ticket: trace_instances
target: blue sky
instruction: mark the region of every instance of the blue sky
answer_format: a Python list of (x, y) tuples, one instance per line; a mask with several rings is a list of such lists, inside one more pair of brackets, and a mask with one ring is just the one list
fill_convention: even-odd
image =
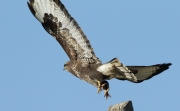
[(109, 81), (111, 89), (110, 90), (111, 98), (107, 100), (103, 97), (103, 91), (100, 95), (96, 93), (97, 89), (93, 86), (83, 81), (76, 78), (69, 73), (63, 70), (64, 63), (69, 60), (65, 53), (62, 49), (58, 42), (45, 31), (40, 24), (32, 15), (27, 7), (26, 0), (12, 1), (6, 0), (8, 1), (1, 1), (0, 10), (1, 15), (0, 20), (1, 33), (0, 34), (0, 111), (79, 111), (106, 111), (110, 105), (116, 104), (128, 100), (132, 100), (135, 111), (176, 111), (180, 110), (180, 93), (179, 80), (180, 76), (179, 72), (180, 50), (180, 1), (178, 0), (120, 0), (118, 1), (106, 0), (61, 0), (69, 12), (77, 21), (90, 41), (94, 49), (96, 54), (105, 63), (117, 56), (124, 65), (151, 65), (161, 63), (166, 63), (170, 62), (173, 64), (170, 69), (151, 79), (142, 83), (138, 84), (131, 83), (127, 81), (123, 81), (113, 80)]

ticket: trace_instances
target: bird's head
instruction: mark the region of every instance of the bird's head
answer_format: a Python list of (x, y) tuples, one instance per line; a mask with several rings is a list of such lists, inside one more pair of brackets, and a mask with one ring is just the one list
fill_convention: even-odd
[(72, 62), (70, 61), (69, 61), (65, 63), (64, 66), (64, 70), (69, 71), (67, 72), (71, 72), (72, 71), (71, 66)]

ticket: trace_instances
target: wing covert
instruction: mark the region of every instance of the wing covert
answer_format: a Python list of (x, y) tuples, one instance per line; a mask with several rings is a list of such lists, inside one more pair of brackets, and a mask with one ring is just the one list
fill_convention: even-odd
[(97, 71), (98, 71), (107, 76), (108, 76), (108, 79), (116, 78), (126, 80), (128, 80), (133, 82), (137, 82), (137, 78), (135, 76), (125, 65), (120, 62), (118, 58), (115, 58), (110, 61), (104, 64), (100, 65), (97, 69)]

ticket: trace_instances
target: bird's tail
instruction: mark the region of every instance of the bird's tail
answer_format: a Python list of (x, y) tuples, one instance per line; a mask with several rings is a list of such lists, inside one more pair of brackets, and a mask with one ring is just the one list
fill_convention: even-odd
[(98, 71), (105, 75), (111, 76), (111, 78), (119, 78), (126, 79), (130, 81), (136, 82), (137, 80), (137, 79), (133, 73), (123, 64), (120, 62), (118, 58), (115, 58), (110, 61), (102, 65), (97, 68)]

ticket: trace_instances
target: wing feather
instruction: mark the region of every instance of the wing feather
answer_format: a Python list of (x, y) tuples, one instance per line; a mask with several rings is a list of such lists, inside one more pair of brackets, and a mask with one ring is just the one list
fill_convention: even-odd
[[(101, 61), (97, 58), (89, 41), (84, 33), (77, 23), (74, 18), (72, 18), (70, 14), (68, 12), (63, 4), (58, 0), (30, 0), (30, 2), (28, 2), (29, 9), (30, 9), (32, 13), (39, 22), (41, 22), (45, 30), (54, 37), (56, 38), (56, 39), (61, 45), (71, 60), (75, 60), (78, 59), (82, 62), (86, 64), (93, 63), (101, 63)], [(68, 31), (64, 31), (65, 28)], [(66, 34), (63, 33), (65, 32)]]
[(139, 83), (145, 80), (147, 80), (153, 77), (154, 76), (159, 74), (164, 71), (168, 69), (170, 65), (173, 65), (170, 63), (165, 63), (163, 64), (158, 64), (150, 66), (127, 66), (128, 69), (132, 71), (130, 72), (133, 72), (137, 79), (137, 83)]
[(123, 80), (127, 80), (135, 83), (139, 83), (145, 80), (147, 80), (153, 77), (154, 76), (159, 74), (164, 71), (168, 69), (171, 64), (171, 63), (158, 64), (150, 66), (126, 66), (119, 61), (118, 58), (114, 58), (114, 59), (104, 64), (100, 65), (97, 69), (97, 71), (98, 71), (105, 75), (109, 77), (108, 79), (117, 78), (115, 79)]
[(108, 79), (116, 78), (128, 80), (133, 82), (137, 82), (137, 78), (135, 76), (125, 65), (120, 62), (118, 58), (115, 58), (110, 61), (104, 64), (103, 64), (97, 68), (97, 72), (98, 71), (105, 75), (109, 77)]

